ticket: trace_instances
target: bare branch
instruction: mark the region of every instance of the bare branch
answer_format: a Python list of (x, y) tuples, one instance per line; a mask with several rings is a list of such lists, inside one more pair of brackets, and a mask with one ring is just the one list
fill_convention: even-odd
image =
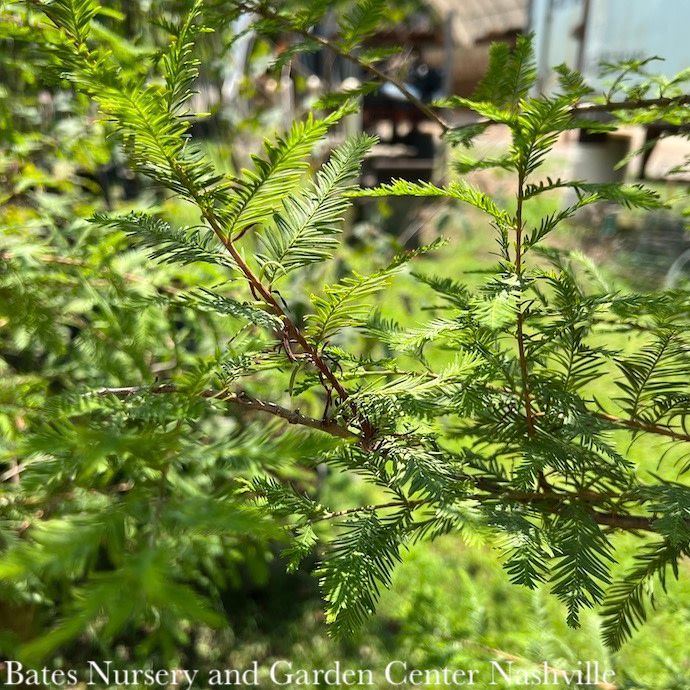
[[(266, 413), (283, 419), (290, 424), (298, 425), (316, 429), (337, 437), (355, 440), (359, 438), (356, 434), (335, 422), (327, 419), (321, 420), (304, 415), (297, 410), (290, 410), (274, 403), (256, 399), (243, 392), (235, 393), (221, 390), (207, 389), (196, 394), (203, 398), (216, 400), (241, 407), (245, 409)], [(134, 396), (148, 394), (174, 394), (184, 392), (172, 383), (158, 386), (104, 387), (93, 392), (101, 397), (111, 395), (122, 399)]]
[[(431, 107), (412, 93), (401, 80), (380, 70), (373, 64), (358, 57), (352, 53), (341, 48), (336, 42), (304, 29), (290, 25), (291, 30), (318, 44), (371, 74), (384, 83), (388, 83), (396, 87), (408, 102), (409, 102), (430, 119), (440, 126), (444, 133), (450, 130), (451, 126)], [(245, 3), (238, 3), (238, 7), (248, 12), (252, 12), (269, 19), (289, 22), (289, 17), (280, 14), (261, 4), (254, 5)]]

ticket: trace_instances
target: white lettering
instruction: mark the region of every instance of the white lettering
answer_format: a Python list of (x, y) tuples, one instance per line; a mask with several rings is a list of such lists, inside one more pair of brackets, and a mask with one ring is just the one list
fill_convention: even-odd
[(509, 682), (511, 681), (512, 669), (513, 661), (508, 662), (509, 669), (507, 673), (505, 671), (502, 666), (500, 662), (493, 660), (491, 663), (491, 680), (490, 685), (495, 685), (497, 684), (495, 672), (498, 671), (502, 679)]
[(78, 676), (75, 670), (64, 670), (58, 669), (52, 670), (46, 667), (39, 669), (26, 669), (21, 662), (7, 659), (6, 666), (5, 686), (9, 687), (18, 685), (31, 686), (53, 685), (60, 687), (69, 683), (75, 686), (78, 682)]
[(256, 686), (259, 685), (258, 666), (258, 661), (253, 661), (251, 666), (243, 671), (239, 669), (227, 669), (221, 670), (217, 669), (213, 669), (209, 672), (208, 681), (209, 686), (226, 685)]
[[(292, 674), (288, 672), (292, 671), (292, 663), (284, 660), (280, 660), (275, 662), (271, 665), (269, 674), (270, 674), (271, 681), (277, 685), (289, 685), (292, 681)], [(288, 674), (278, 676), (278, 669), (282, 666), (287, 667)]]
[[(393, 672), (394, 668), (401, 667), (404, 674), (407, 670), (407, 663), (402, 661), (393, 661), (386, 665), (384, 672), (385, 678), (388, 683), (392, 685), (402, 685), (405, 681), (405, 675), (398, 681), (394, 680)], [(400, 677), (396, 675), (395, 677)]]
[(604, 671), (602, 675), (602, 680), (606, 683), (613, 683), (614, 678), (616, 674), (614, 670), (610, 669), (605, 671)]
[(20, 662), (14, 661), (7, 661), (6, 668), (6, 685), (12, 686), (14, 685), (18, 685), (24, 682), (24, 677), (22, 672), (23, 666)]
[(107, 669), (105, 674), (97, 662), (91, 661), (87, 661), (88, 669), (88, 678), (87, 685), (94, 685), (97, 683), (94, 679), (94, 672), (96, 673), (102, 683), (109, 685), (110, 683), (110, 666), (113, 662), (109, 661), (105, 662)]

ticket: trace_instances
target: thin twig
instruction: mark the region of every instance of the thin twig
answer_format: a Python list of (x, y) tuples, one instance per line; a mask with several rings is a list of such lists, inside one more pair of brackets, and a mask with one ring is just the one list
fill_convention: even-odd
[(632, 419), (626, 419), (603, 413), (594, 413), (596, 417), (622, 427), (659, 435), (666, 436), (675, 440), (690, 442), (690, 435), (675, 430), (669, 427), (646, 423)]
[[(614, 113), (620, 111), (625, 111), (642, 109), (686, 106), (690, 104), (690, 95), (685, 94), (680, 96), (649, 99), (599, 103), (588, 103), (578, 104), (569, 109), (569, 114), (574, 117), (583, 116), (594, 113)], [(505, 123), (489, 118), (480, 118), (474, 121), (451, 127), (448, 131), (457, 132), (479, 126), (491, 126)]]
[[(259, 412), (263, 412), (283, 419), (290, 424), (298, 425), (316, 429), (337, 437), (348, 439), (358, 439), (357, 435), (338, 423), (327, 419), (323, 420), (314, 418), (304, 415), (297, 410), (288, 409), (271, 402), (260, 400), (242, 392), (234, 393), (222, 390), (206, 389), (196, 394), (200, 397), (215, 400)], [(94, 395), (105, 396), (111, 395), (122, 399), (134, 396), (148, 394), (173, 394), (185, 392), (172, 384), (156, 386), (103, 387), (94, 391)]]
[[(253, 289), (282, 321), (289, 336), (298, 342), (313, 364), (338, 394), (343, 401), (349, 397), (348, 393), (319, 353), (316, 347), (309, 343), (275, 298), (270, 289), (265, 286), (252, 270), (238, 251), (229, 237), (225, 235), (215, 214), (207, 209), (200, 203), (203, 215), (216, 235), (226, 248), (246, 278)], [(194, 193), (190, 187), (190, 193)]]
[(634, 99), (616, 102), (610, 102), (590, 104), (580, 104), (575, 106), (571, 109), (571, 113), (575, 115), (581, 115), (596, 112), (611, 112), (655, 108), (676, 107), (681, 106), (690, 105), (690, 94), (685, 94), (675, 97), (663, 97), (652, 99)]
[(167, 158), (171, 168), (180, 182), (194, 201), (216, 236), (227, 250), (235, 263), (245, 277), (255, 298), (263, 300), (266, 304), (283, 323), (288, 336), (294, 339), (302, 348), (312, 363), (319, 371), (321, 375), (335, 390), (342, 401), (348, 399), (348, 393), (322, 357), (315, 346), (308, 342), (304, 336), (278, 302), (269, 288), (265, 286), (252, 270), (234, 244), (230, 236), (223, 230), (222, 223), (213, 209), (202, 199), (194, 185), (190, 183), (184, 170), (175, 160)]
[(337, 519), (362, 512), (373, 511), (395, 508), (415, 508), (430, 502), (430, 499), (416, 499), (418, 500), (400, 501), (393, 501), (381, 504), (374, 504), (350, 508), (337, 511), (326, 512), (310, 521), (312, 523), (333, 519)]
[[(335, 42), (305, 29), (289, 24), (291, 30), (318, 44), (373, 75), (378, 79), (396, 87), (408, 102), (412, 104), (421, 112), (441, 127), (444, 133), (450, 130), (451, 126), (429, 106), (411, 92), (401, 80), (394, 76), (385, 73), (368, 61), (363, 60), (352, 53), (343, 49)], [(252, 5), (244, 3), (238, 3), (238, 7), (248, 12), (253, 12), (271, 20), (289, 21), (289, 18), (279, 14), (263, 5)]]

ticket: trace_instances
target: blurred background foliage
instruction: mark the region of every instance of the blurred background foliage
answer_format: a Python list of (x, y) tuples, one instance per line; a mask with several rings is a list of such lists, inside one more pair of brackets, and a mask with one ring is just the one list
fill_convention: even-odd
[[(178, 297), (181, 289), (215, 287), (225, 279), (221, 270), (207, 264), (163, 265), (152, 261), (123, 234), (88, 223), (98, 211), (155, 208), (176, 227), (195, 221), (186, 205), (167, 196), (127, 168), (123, 154), (89, 102), (75, 95), (61, 77), (61, 66), (44, 46), (50, 29), (30, 2), (3, 2), (0, 15), (0, 550), (15, 544), (31, 526), (43, 548), (0, 561), (0, 654), (12, 658), (18, 651), (56, 666), (74, 667), (90, 658), (111, 657), (124, 667), (145, 661), (191, 667), (243, 667), (257, 658), (264, 667), (277, 658), (289, 658), (303, 668), (326, 668), (335, 658), (352, 667), (383, 667), (390, 659), (405, 659), (416, 667), (473, 667), (500, 657), (531, 669), (546, 658), (553, 667), (571, 668), (581, 659), (597, 660), (616, 671), (617, 688), (689, 688), (690, 578), (683, 578), (658, 599), (658, 614), (614, 657), (600, 644), (597, 615), (588, 612), (581, 630), (566, 629), (562, 607), (542, 590), (522, 591), (509, 584), (498, 551), (477, 535), (451, 536), (411, 549), (374, 617), (353, 640), (328, 638), (311, 560), (289, 575), (278, 555), (280, 531), (257, 513), (235, 501), (236, 490), (260, 470), (288, 479), (339, 506), (377, 500), (372, 490), (350, 476), (323, 473), (312, 461), (327, 440), (240, 415), (209, 400), (192, 405), (174, 398), (113, 399), (107, 412), (82, 399), (83, 414), (71, 416), (72, 428), (55, 428), (50, 415), (84, 389), (151, 384), (183, 375), (202, 390), (221, 350), (262, 337)], [(221, 0), (207, 3), (216, 31), (202, 36), (200, 91), (210, 112), (193, 125), (213, 159), (225, 170), (237, 171), (265, 135), (285, 125), (279, 70), (270, 67), (281, 47), (278, 39), (258, 38), (240, 75), (226, 72), (242, 30)], [(166, 36), (149, 18), (173, 19), (189, 9), (187, 0), (139, 2), (109, 2), (97, 21), (99, 36), (135, 74), (143, 57), (154, 59)], [(426, 260), (436, 274), (462, 276), (470, 285), (492, 254), (492, 238), (480, 229), (476, 212), (446, 206), (424, 224), (424, 234), (448, 236), (451, 249)], [(346, 243), (332, 271), (383, 263), (399, 249), (396, 238), (380, 229), (394, 209), (381, 202), (365, 220), (349, 223)], [(597, 252), (601, 274), (624, 291), (630, 278), (629, 255), (614, 249), (587, 224), (557, 238), (563, 247)], [(404, 274), (384, 296), (387, 317), (412, 323), (430, 305), (431, 292)], [(81, 625), (105, 591), (110, 602), (103, 626), (91, 626), (75, 640), (69, 625)], [(146, 487), (174, 487), (174, 495), (151, 504), (131, 489), (134, 472)], [(650, 441), (640, 441), (631, 453), (642, 464), (655, 456)], [(33, 507), (21, 505), (11, 486), (20, 481), (29, 485)], [(384, 20), (392, 22), (417, 9), (416, 2), (400, 2)], [(81, 574), (97, 560), (102, 577), (81, 589)], [(259, 375), (257, 389), (282, 390), (284, 383)], [(136, 626), (117, 626), (134, 608), (144, 612)], [(196, 591), (211, 591), (221, 606), (212, 612)], [(500, 194), (501, 175), (492, 171), (482, 182)], [(178, 406), (179, 423), (166, 424), (170, 405)], [(659, 287), (662, 277), (650, 270), (646, 287)], [(223, 89), (233, 87), (233, 102), (223, 106)], [(96, 526), (80, 519), (81, 515), (102, 515)], [(307, 90), (306, 78), (296, 76), (297, 92)], [(662, 193), (673, 198), (681, 188), (663, 186)], [(163, 579), (173, 559), (176, 579)], [(648, 224), (648, 217), (635, 216), (630, 222)], [(348, 1), (331, 4), (345, 12)]]

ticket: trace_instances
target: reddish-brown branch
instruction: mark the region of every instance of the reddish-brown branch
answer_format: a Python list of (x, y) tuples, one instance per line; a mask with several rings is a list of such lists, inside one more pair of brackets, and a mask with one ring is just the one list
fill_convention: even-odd
[(598, 524), (617, 529), (629, 531), (649, 531), (654, 532), (652, 524), (654, 519), (649, 517), (609, 512), (592, 511), (591, 515)]
[(603, 413), (593, 413), (599, 418), (607, 421), (619, 426), (631, 429), (664, 436), (668, 437), (675, 440), (690, 442), (690, 435), (680, 432), (669, 427), (645, 423), (640, 421), (630, 419), (626, 419)]
[[(304, 415), (298, 411), (285, 408), (271, 402), (260, 400), (241, 392), (235, 393), (210, 389), (206, 389), (196, 394), (200, 397), (208, 399), (213, 399), (249, 410), (266, 413), (283, 419), (290, 424), (298, 425), (316, 429), (337, 437), (355, 440), (358, 436), (345, 427), (327, 419), (323, 420), (314, 418)], [(133, 396), (147, 394), (172, 394), (184, 392), (171, 383), (157, 386), (104, 387), (96, 390), (95, 395), (106, 396), (110, 395), (120, 398), (127, 398)]]
[[(288, 336), (299, 344), (315, 367), (343, 401), (348, 398), (348, 393), (319, 353), (316, 347), (307, 341), (304, 336), (280, 305), (268, 287), (265, 286), (248, 265), (229, 237), (225, 234), (218, 220), (213, 213), (200, 204), (204, 217), (207, 221), (218, 238), (226, 248), (241, 271), (245, 276), (255, 294), (259, 296), (283, 322)], [(190, 193), (194, 192), (190, 189)]]
[[(646, 423), (638, 420), (622, 418), (605, 413), (589, 410), (586, 412), (597, 418), (611, 423), (622, 428), (642, 431), (648, 433), (664, 436), (679, 441), (690, 442), (690, 434), (685, 433), (665, 425)], [(516, 392), (507, 387), (489, 387), (494, 392), (518, 397)]]
[(184, 169), (174, 160), (169, 158), (169, 162), (173, 172), (195, 202), (203, 217), (207, 222), (218, 239), (228, 251), (238, 268), (246, 278), (251, 292), (255, 299), (261, 299), (283, 323), (288, 336), (300, 345), (311, 362), (319, 371), (323, 380), (327, 381), (343, 402), (349, 397), (347, 392), (320, 354), (315, 346), (308, 342), (301, 332), (280, 305), (269, 288), (265, 286), (252, 270), (234, 244), (230, 236), (224, 231), (221, 221), (200, 195), (194, 185), (190, 184)]

